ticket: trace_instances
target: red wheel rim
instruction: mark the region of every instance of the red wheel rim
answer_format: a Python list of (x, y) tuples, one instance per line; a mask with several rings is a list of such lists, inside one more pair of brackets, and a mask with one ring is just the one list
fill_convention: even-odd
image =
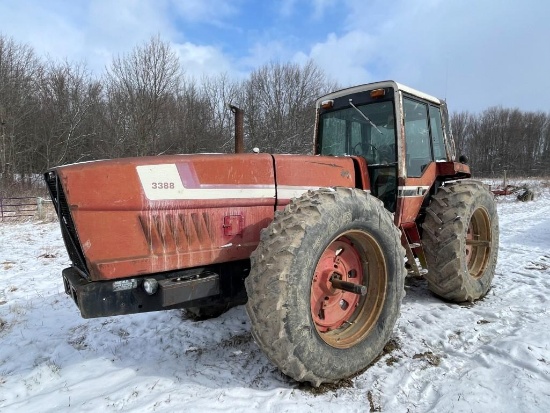
[(321, 257), (316, 268), (312, 282), (311, 299), (312, 316), (319, 332), (325, 332), (339, 328), (351, 318), (359, 301), (361, 296), (354, 293), (336, 289), (332, 286), (331, 278), (335, 277), (341, 280), (360, 285), (363, 283), (363, 267), (358, 253), (346, 237), (342, 237), (329, 245)]
[[(311, 317), (318, 335), (328, 344), (337, 348), (350, 348), (366, 338), (378, 320), (386, 298), (387, 272), (383, 251), (377, 241), (367, 232), (360, 230), (349, 230), (333, 240), (322, 253), (312, 276), (310, 299)], [(346, 282), (366, 287), (366, 294), (362, 295), (334, 288), (331, 281), (333, 277)]]

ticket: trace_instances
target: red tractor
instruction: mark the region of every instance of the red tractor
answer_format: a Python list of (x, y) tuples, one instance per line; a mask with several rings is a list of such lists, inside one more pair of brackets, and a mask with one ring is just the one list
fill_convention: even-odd
[(174, 155), (110, 160), (67, 165), (46, 172), (45, 177), (58, 214), (64, 241), (73, 265), (62, 272), (66, 292), (73, 298), (83, 317), (87, 318), (184, 308), (204, 318), (218, 315), (229, 307), (246, 302), (254, 339), (274, 364), (293, 379), (318, 384), (340, 380), (364, 369), (379, 355), (392, 333), (404, 294), (404, 280), (407, 272), (425, 277), (432, 292), (454, 302), (474, 301), (486, 295), (493, 279), (498, 251), (498, 218), (492, 193), (481, 182), (470, 180), (470, 169), (465, 163), (457, 162), (445, 102), (389, 80), (336, 91), (318, 100), (313, 155), (283, 155), (260, 153)]

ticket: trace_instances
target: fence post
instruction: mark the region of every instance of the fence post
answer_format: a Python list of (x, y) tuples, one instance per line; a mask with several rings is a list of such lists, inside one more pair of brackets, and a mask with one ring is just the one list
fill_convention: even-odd
[(40, 197), (37, 197), (37, 209), (38, 217), (39, 219), (43, 219), (43, 206), (42, 201), (44, 200)]

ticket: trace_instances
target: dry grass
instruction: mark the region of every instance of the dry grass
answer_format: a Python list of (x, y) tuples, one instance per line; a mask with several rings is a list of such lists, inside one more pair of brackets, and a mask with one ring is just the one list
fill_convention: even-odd
[(367, 393), (367, 398), (369, 403), (370, 411), (371, 412), (380, 412), (382, 411), (381, 406), (375, 403), (372, 391), (369, 390)]
[(1, 263), (0, 264), (2, 266), (4, 270), (8, 270), (13, 267), (16, 263), (12, 261), (5, 261)]
[(427, 352), (415, 354), (412, 358), (414, 359), (418, 359), (425, 360), (429, 365), (434, 366), (439, 366), (441, 362), (441, 356), (437, 355), (430, 351), (427, 351)]

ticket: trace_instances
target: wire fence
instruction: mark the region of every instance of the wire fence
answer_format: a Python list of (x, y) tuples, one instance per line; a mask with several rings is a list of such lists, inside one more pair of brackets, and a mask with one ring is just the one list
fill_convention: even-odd
[(51, 205), (51, 200), (40, 197), (32, 197), (0, 197), (0, 221), (22, 218), (35, 218), (42, 219), (45, 217), (47, 210)]

